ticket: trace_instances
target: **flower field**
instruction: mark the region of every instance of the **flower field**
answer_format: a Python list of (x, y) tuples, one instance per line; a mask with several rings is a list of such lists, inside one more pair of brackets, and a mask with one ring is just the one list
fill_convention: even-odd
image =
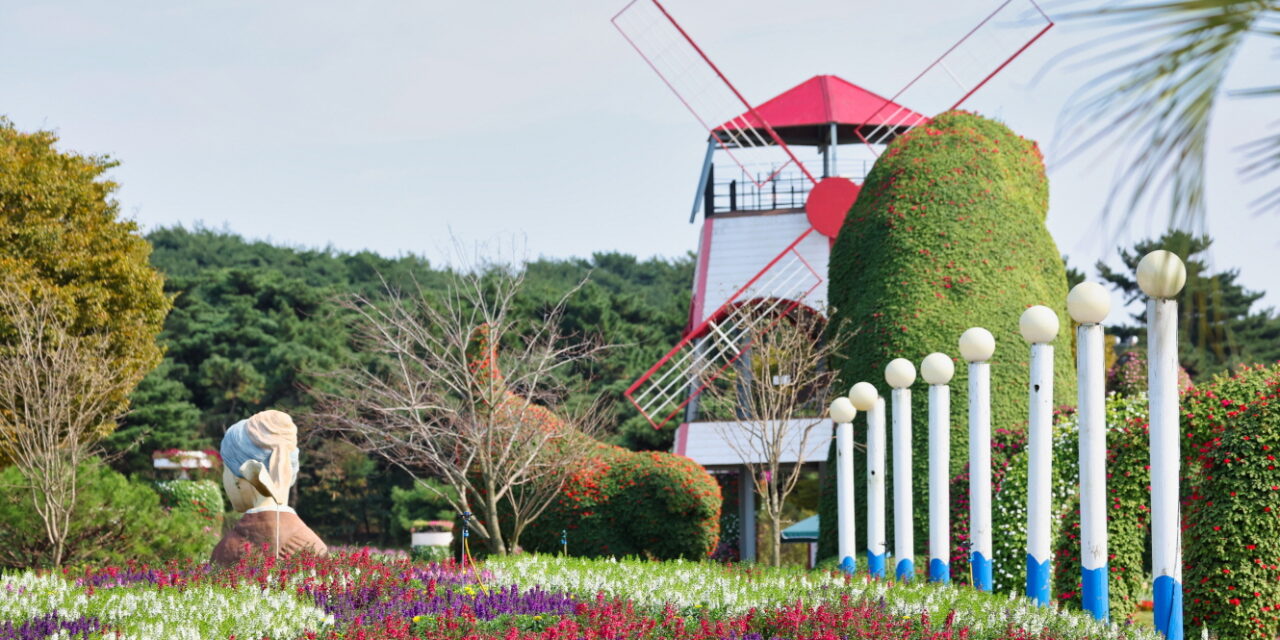
[(302, 557), (279, 563), (264, 559), (221, 571), (203, 565), (129, 566), (41, 574), (28, 572), (0, 577), (0, 640), (59, 638), (269, 638), (278, 639), (571, 640), (670, 639), (675, 640), (854, 639), (1061, 639), (1076, 638), (1142, 640), (1155, 637), (1148, 631), (1130, 626), (1102, 627), (1078, 613), (1032, 608), (1020, 598), (979, 594), (962, 587), (891, 584), (821, 572), (698, 563), (591, 560), (526, 555), (489, 561), (480, 568), (418, 563), (353, 550), (321, 558)]

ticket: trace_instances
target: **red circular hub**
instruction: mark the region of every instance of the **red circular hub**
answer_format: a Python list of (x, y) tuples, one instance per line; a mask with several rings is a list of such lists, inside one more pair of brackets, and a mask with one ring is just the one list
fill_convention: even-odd
[(837, 177), (829, 177), (823, 179), (813, 187), (806, 200), (805, 209), (810, 224), (823, 235), (833, 238), (838, 234), (846, 216), (859, 194), (860, 186), (845, 178)]

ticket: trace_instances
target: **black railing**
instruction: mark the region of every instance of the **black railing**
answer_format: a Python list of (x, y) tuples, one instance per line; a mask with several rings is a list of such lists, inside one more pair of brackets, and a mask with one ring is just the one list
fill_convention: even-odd
[[(741, 211), (762, 211), (796, 209), (802, 208), (813, 183), (799, 170), (793, 169), (777, 172), (773, 167), (763, 166), (758, 168), (749, 166), (751, 174), (737, 165), (723, 166), (712, 165), (703, 196), (705, 215), (710, 216), (721, 213)], [(840, 175), (861, 183), (873, 162), (865, 160), (839, 162)], [(720, 172), (734, 177), (726, 180), (718, 176)]]

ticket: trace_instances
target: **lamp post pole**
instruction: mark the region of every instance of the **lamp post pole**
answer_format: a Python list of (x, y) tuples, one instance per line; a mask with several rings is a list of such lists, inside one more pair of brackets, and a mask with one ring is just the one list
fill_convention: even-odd
[(1109, 617), (1107, 514), (1106, 509), (1106, 442), (1104, 329), (1101, 323), (1109, 312), (1110, 296), (1103, 286), (1094, 282), (1083, 282), (1072, 288), (1067, 301), (1069, 313), (1076, 322), (1078, 395), (1080, 521), (1082, 606), (1098, 620), (1107, 621)]
[(893, 512), (895, 532), (895, 579), (909, 582), (914, 576), (914, 556), (912, 490), (912, 461), (911, 386), (915, 382), (916, 370), (912, 362), (903, 358), (898, 358), (887, 364), (885, 374), (886, 382), (891, 386), (894, 488), (893, 486)]
[(1138, 264), (1137, 279), (1140, 287), (1149, 297), (1147, 305), (1148, 339), (1149, 424), (1151, 488), (1152, 557), (1154, 614), (1156, 631), (1171, 640), (1183, 640), (1182, 571), (1179, 495), (1179, 401), (1177, 384), (1178, 360), (1177, 345), (1177, 296), (1185, 283), (1186, 271), (1181, 259), (1171, 252), (1156, 250), (1144, 257)]
[[(877, 421), (881, 431), (880, 441), (883, 442), (883, 404), (877, 409), (877, 404), (880, 400), (878, 392), (872, 384), (865, 382), (858, 382), (849, 391), (848, 398), (856, 410), (867, 415), (868, 480), (871, 480), (875, 464), (872, 448)], [(868, 482), (868, 518), (867, 547), (869, 572), (874, 573), (876, 567), (873, 555), (876, 522), (874, 514), (878, 507), (883, 518), (883, 483), (878, 505), (874, 502), (873, 485)], [(883, 543), (883, 519), (879, 524), (880, 531), (879, 535), (881, 546)], [(881, 547), (880, 562), (880, 571), (883, 575), (883, 547)], [(880, 475), (883, 479), (883, 460), (879, 466)], [(852, 493), (852, 480), (850, 480), (850, 490)]]
[(1050, 553), (1052, 434), (1053, 366), (1053, 347), (1051, 343), (1058, 333), (1059, 323), (1056, 313), (1048, 307), (1037, 305), (1027, 309), (1020, 318), (1020, 332), (1030, 344), (1028, 471), (1026, 595), (1041, 606), (1048, 606), (1050, 597)]
[(837, 397), (830, 406), (830, 414), (836, 425), (837, 504), (838, 548), (841, 571), (851, 574), (856, 570), (855, 531), (855, 508), (853, 472), (852, 422), (857, 412), (848, 397)]
[(929, 549), (930, 557), (928, 578), (930, 582), (950, 583), (950, 436), (950, 390), (948, 384), (954, 373), (954, 365), (949, 355), (941, 353), (930, 353), (921, 363), (921, 375), (929, 385), (928, 394), (929, 463), (928, 476), (929, 508)]
[(994, 355), (995, 343), (993, 335), (985, 328), (975, 327), (967, 330), (960, 336), (959, 347), (962, 355), (968, 363), (968, 394), (970, 531), (970, 559), (973, 587), (983, 591), (992, 591), (992, 512), (990, 394), (990, 359)]
[(885, 557), (887, 544), (885, 538), (885, 470), (886, 464), (885, 445), (886, 441), (885, 404), (883, 397), (878, 396), (868, 415), (867, 450), (867, 549), (868, 572), (872, 577), (885, 578)]

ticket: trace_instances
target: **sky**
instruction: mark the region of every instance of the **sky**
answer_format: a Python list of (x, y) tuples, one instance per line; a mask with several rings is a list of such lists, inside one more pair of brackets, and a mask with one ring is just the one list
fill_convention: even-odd
[[(707, 135), (609, 23), (623, 1), (379, 2), (188, 0), (182, 2), (9, 0), (0, 5), (0, 111), (23, 130), (50, 129), (60, 133), (63, 149), (115, 157), (121, 210), (144, 228), (197, 223), (287, 245), (419, 254), (445, 262), (456, 238), (465, 243), (519, 236), (533, 255), (565, 258), (612, 250), (647, 256), (681, 256), (695, 248), (698, 227), (687, 222)], [(816, 74), (833, 74), (889, 96), (998, 3), (991, 0), (828, 1), (824, 0), (666, 0), (666, 6), (750, 101), (759, 103)], [(964, 106), (1002, 120), (1046, 149), (1052, 202), (1046, 222), (1061, 251), (1088, 272), (1099, 258), (1116, 265), (1116, 248), (1159, 233), (1166, 221), (1158, 212), (1121, 223), (1099, 217), (1120, 156), (1110, 148), (1062, 163), (1060, 151), (1072, 142), (1056, 134), (1063, 103), (1100, 68), (1050, 63), (1097, 33), (1077, 24), (1059, 24)], [(1263, 190), (1238, 178), (1238, 147), (1274, 126), (1275, 101), (1226, 99), (1212, 124), (1207, 230), (1215, 239), (1213, 266), (1239, 269), (1246, 287), (1269, 292), (1262, 304), (1280, 307), (1280, 215), (1253, 216), (1248, 203)], [(1272, 51), (1253, 41), (1238, 55), (1227, 88), (1253, 87), (1275, 71)], [(1067, 8), (1049, 3), (1051, 16)]]

